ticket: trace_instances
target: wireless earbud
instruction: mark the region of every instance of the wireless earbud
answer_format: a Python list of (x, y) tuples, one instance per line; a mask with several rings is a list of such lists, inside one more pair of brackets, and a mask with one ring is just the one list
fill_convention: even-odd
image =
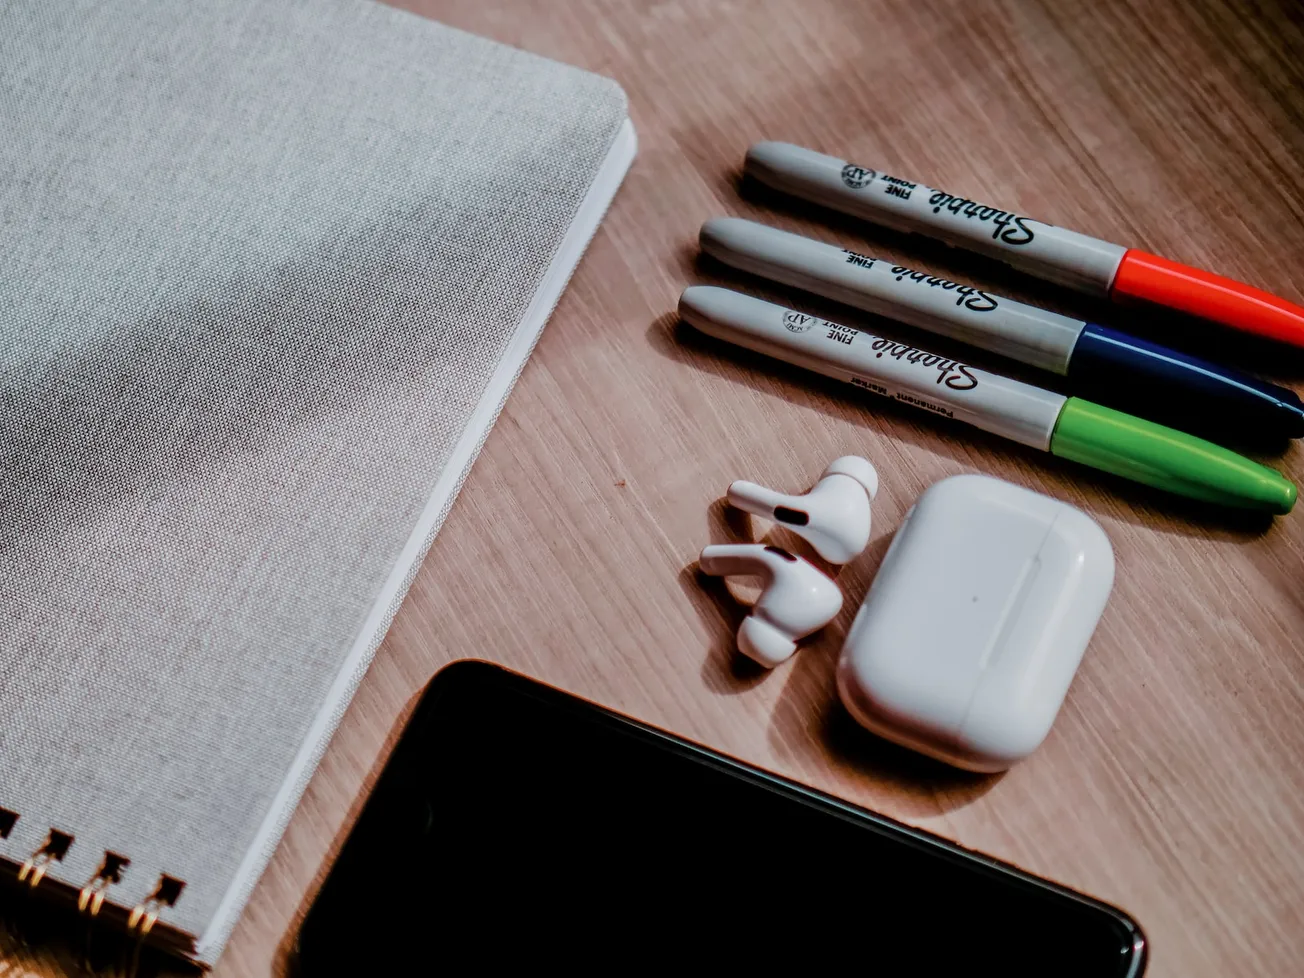
[(777, 547), (754, 544), (710, 545), (701, 552), (699, 566), (703, 573), (713, 576), (759, 575), (765, 580), (762, 594), (737, 632), (738, 650), (766, 668), (773, 668), (791, 656), (796, 651), (796, 642), (832, 621), (840, 611), (843, 599), (841, 591), (833, 581), (809, 562)]
[(749, 513), (775, 520), (807, 540), (824, 559), (836, 564), (846, 563), (862, 552), (868, 544), (871, 527), (871, 502), (878, 491), (878, 476), (872, 464), (859, 456), (844, 456), (832, 462), (812, 489), (804, 495), (789, 496), (747, 481), (736, 481), (730, 485), (727, 495), (730, 504)]

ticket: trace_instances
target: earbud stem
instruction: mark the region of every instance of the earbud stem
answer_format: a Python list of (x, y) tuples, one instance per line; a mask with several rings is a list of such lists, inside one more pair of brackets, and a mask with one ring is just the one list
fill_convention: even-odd
[(765, 572), (764, 564), (758, 560), (758, 547), (754, 544), (719, 544), (706, 547), (701, 553), (699, 564), (700, 569), (708, 575), (722, 577), (761, 574)]
[(771, 519), (774, 518), (775, 509), (781, 506), (789, 505), (794, 501), (790, 497), (750, 481), (738, 480), (730, 485), (727, 492), (727, 499), (732, 506), (749, 513)]

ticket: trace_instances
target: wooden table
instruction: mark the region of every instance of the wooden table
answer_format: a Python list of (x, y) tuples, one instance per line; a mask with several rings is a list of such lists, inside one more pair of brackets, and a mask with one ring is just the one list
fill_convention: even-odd
[[(1301, 302), (1304, 289), (1304, 19), (1289, 2), (943, 2), (939, 0), (808, 0), (804, 2), (413, 0), (412, 8), (457, 26), (615, 77), (626, 87), (642, 150), (478, 461), (215, 972), (223, 978), (281, 972), (297, 925), (418, 692), (437, 668), (461, 656), (486, 657), (1126, 907), (1150, 933), (1153, 976), (1299, 975), (1304, 947), (1304, 512), (1270, 522), (1218, 514), (890, 404), (860, 399), (807, 376), (679, 336), (673, 312), (680, 289), (695, 280), (756, 284), (696, 262), (696, 230), (711, 215), (749, 215), (1067, 310), (1099, 311), (1081, 299), (956, 255), (774, 201), (742, 198), (736, 179), (746, 146), (763, 137), (805, 144), (1046, 220), (1229, 274)], [(1038, 753), (1002, 777), (969, 777), (862, 735), (838, 708), (831, 675), (844, 632), (905, 510), (930, 483), (960, 472), (987, 472), (1082, 507), (1105, 527), (1118, 555), (1116, 589), (1053, 731)], [(699, 583), (693, 565), (701, 546), (752, 532), (725, 513), (719, 498), (737, 476), (796, 491), (810, 484), (829, 460), (847, 452), (868, 456), (882, 474), (871, 549), (839, 574), (849, 598), (840, 618), (788, 664), (765, 676), (740, 665), (731, 648), (739, 611), (723, 591)], [(1204, 331), (1189, 341), (1298, 385), (1304, 357), (1228, 343)], [(1304, 480), (1304, 453), (1293, 447), (1274, 463)]]

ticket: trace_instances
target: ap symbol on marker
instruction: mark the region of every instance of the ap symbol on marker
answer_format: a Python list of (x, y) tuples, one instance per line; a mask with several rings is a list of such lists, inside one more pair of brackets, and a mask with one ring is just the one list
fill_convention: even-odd
[(810, 330), (813, 326), (815, 322), (815, 317), (790, 310), (784, 313), (784, 325), (790, 332), (799, 333), (803, 333)]
[(849, 163), (842, 168), (841, 176), (844, 183), (850, 188), (856, 190), (862, 189), (874, 180), (877, 176), (876, 171)]

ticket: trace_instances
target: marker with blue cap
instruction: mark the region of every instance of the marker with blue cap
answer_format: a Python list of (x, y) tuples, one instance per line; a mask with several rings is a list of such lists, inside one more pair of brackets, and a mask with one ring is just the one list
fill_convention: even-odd
[(700, 233), (701, 250), (731, 266), (1002, 355), (1096, 388), (1115, 387), (1128, 404), (1150, 404), (1148, 412), (1169, 417), (1188, 411), (1205, 416), (1223, 414), (1260, 438), (1297, 438), (1304, 435), (1304, 404), (1292, 390), (1107, 327), (1067, 317), (914, 269), (742, 219), (720, 218), (705, 222)]

